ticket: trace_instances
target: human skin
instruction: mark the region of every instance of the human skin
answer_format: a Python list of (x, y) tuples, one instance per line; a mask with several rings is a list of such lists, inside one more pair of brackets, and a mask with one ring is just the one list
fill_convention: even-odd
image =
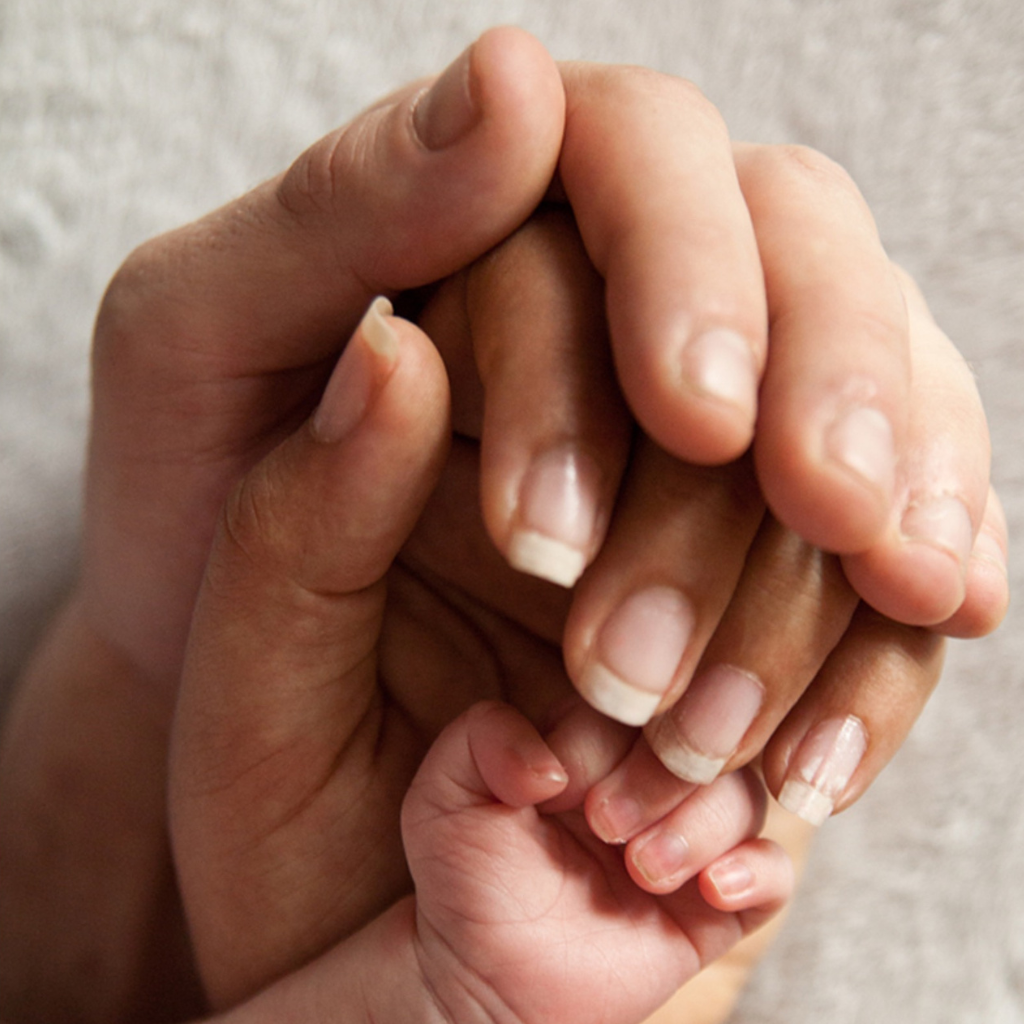
[[(344, 338), (377, 290), (394, 293), (452, 273), (509, 234), (546, 192), (561, 152), (581, 158), (587, 139), (562, 151), (562, 81), (544, 53), (517, 33), (486, 36), (472, 51), (473, 109), (466, 135), (455, 138), (460, 116), (450, 108), (423, 131), (443, 147), (432, 151), (407, 132), (416, 89), (397, 95), (349, 130), (315, 147), (289, 174), (200, 223), (149, 245), (129, 260), (108, 294), (97, 329), (94, 418), (82, 586), (27, 676), (4, 742), (4, 807), (19, 831), (4, 838), (4, 878), (29, 880), (5, 912), (5, 989), (56, 1001), (69, 994), (71, 1014), (116, 1020), (121, 1007), (145, 1001), (157, 951), (149, 938), (175, 919), (175, 899), (163, 828), (164, 752), (189, 619), (219, 508), (240, 477), (301, 424), (317, 398)], [(382, 148), (360, 179), (344, 156), (369, 137)], [(114, 862), (129, 911), (108, 917)], [(914, 693), (924, 693), (935, 672), (932, 662), (910, 665)], [(556, 606), (551, 622), (564, 612), (566, 597), (533, 589), (527, 599)], [(80, 934), (66, 928), (68, 903), (86, 905)], [(614, 231), (589, 233), (595, 263), (615, 251), (600, 243)], [(962, 446), (976, 457), (979, 443), (973, 420), (963, 427)], [(987, 625), (999, 614), (992, 600), (970, 620)], [(459, 92), (466, 63), (438, 94)], [(562, 180), (571, 201), (575, 180), (563, 159)], [(448, 197), (469, 192), (478, 202), (454, 205)], [(31, 984), (42, 963), (47, 966), (47, 985)], [(83, 1003), (82, 963), (92, 964)], [(54, 818), (39, 820), (38, 808), (52, 809)], [(610, 263), (603, 268), (610, 284), (617, 276)], [(32, 941), (20, 929), (34, 921)], [(103, 707), (105, 716), (82, 713)]]
[(317, 960), (220, 1019), (237, 1023), (313, 1017), (321, 1006), (345, 1021), (404, 1020), (466, 1024), (544, 1024), (579, 1018), (618, 1024), (638, 1022), (741, 935), (759, 927), (787, 898), (793, 877), (785, 856), (773, 843), (743, 837), (757, 828), (764, 802), (756, 779), (737, 775), (692, 794), (677, 810), (688, 814), (694, 855), (690, 874), (669, 891), (652, 895), (626, 874), (619, 852), (595, 839), (578, 813), (542, 814), (536, 808), (567, 784), (568, 773), (528, 722), (508, 706), (489, 701), (472, 708), (444, 730), (423, 761), (403, 803), (402, 832), (417, 892)]

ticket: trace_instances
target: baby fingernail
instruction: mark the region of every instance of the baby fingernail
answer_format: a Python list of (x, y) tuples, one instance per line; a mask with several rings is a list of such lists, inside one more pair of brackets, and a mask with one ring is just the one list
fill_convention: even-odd
[(516, 514), (517, 524), (510, 539), (508, 555), (510, 564), (516, 569), (567, 587), (573, 586), (585, 568), (596, 528), (601, 475), (597, 463), (569, 447), (550, 451), (535, 460), (523, 480)]
[(969, 514), (963, 502), (953, 496), (947, 495), (914, 503), (908, 507), (901, 520), (901, 531), (906, 539), (928, 544), (953, 556), (961, 566), (965, 566), (970, 556), (973, 539), (973, 528)]
[(708, 871), (708, 877), (720, 895), (727, 898), (735, 898), (743, 895), (751, 889), (756, 880), (754, 875), (748, 866), (737, 859), (731, 859), (716, 863)]
[(591, 657), (580, 678), (580, 691), (591, 705), (608, 716), (627, 725), (644, 725), (649, 721), (672, 683), (693, 629), (694, 617), (690, 604), (681, 593), (670, 587), (659, 586), (633, 593), (617, 608), (600, 629)]
[(611, 844), (619, 844), (627, 842), (642, 827), (644, 819), (642, 807), (636, 799), (626, 794), (619, 793), (602, 800), (593, 812), (591, 824), (595, 834), (605, 842)]
[(752, 413), (756, 406), (758, 385), (757, 370), (749, 343), (737, 332), (727, 328), (714, 328), (688, 341), (682, 352), (682, 367), (684, 376), (695, 389), (710, 397), (739, 407)]
[(812, 825), (819, 826), (829, 817), (837, 801), (842, 795), (859, 765), (867, 748), (867, 736), (863, 724), (854, 715), (842, 719), (831, 719), (821, 723), (809, 732), (801, 742), (791, 762), (786, 779), (779, 796), (780, 805)]
[(825, 438), (826, 451), (829, 457), (887, 494), (892, 492), (895, 479), (895, 451), (892, 427), (887, 417), (875, 408), (864, 406), (845, 411), (830, 425)]
[(648, 729), (648, 741), (665, 767), (679, 778), (702, 785), (713, 782), (741, 742), (760, 710), (764, 697), (764, 688), (754, 676), (729, 665), (718, 665), (699, 673), (690, 684), (678, 705)]
[(685, 839), (676, 833), (666, 830), (657, 832), (650, 838), (637, 845), (631, 852), (631, 859), (638, 870), (650, 884), (659, 885), (668, 882), (686, 866), (689, 848)]

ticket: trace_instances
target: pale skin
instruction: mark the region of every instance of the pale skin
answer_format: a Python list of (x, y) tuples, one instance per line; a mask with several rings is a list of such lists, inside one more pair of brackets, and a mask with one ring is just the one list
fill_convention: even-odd
[[(420, 566), (452, 569), (425, 621), (448, 627), (420, 631), (442, 643), (425, 662), (438, 667), (430, 686), (401, 686), (406, 733), (368, 777), (380, 796), (358, 834), (372, 879), (311, 929), (302, 899), (289, 906), (279, 933), (259, 934), (247, 977), (219, 982), (229, 991), (251, 991), (336, 943), (408, 889), (396, 828), (398, 804), (424, 750), (446, 721), (480, 695), (472, 686), (455, 700), (431, 702), (432, 686), (448, 685), (468, 663), (487, 691), (495, 677), (473, 653), (481, 635), (496, 649), (503, 687), (542, 667), (558, 692), (571, 693), (553, 645), (568, 614), (567, 657), (602, 615), (601, 564), (596, 561), (573, 597), (513, 572), (496, 553), (480, 562), (484, 530), (463, 513), (478, 486), (457, 453), (445, 461), (447, 378), (430, 344), (402, 348), (416, 401), (401, 405), (401, 417), (435, 416), (394, 459), (366, 463), (362, 530), (348, 535), (328, 510), (331, 474), (308, 490), (309, 508), (288, 508), (280, 491), (261, 490), (305, 442), (335, 450), (300, 426), (318, 400), (339, 347), (375, 292), (397, 293), (455, 272), (508, 235), (548, 191), (556, 165), (591, 259), (605, 277), (616, 369), (634, 415), (661, 445), (680, 457), (716, 462), (742, 451), (753, 428), (753, 409), (681, 390), (678, 437), (661, 398), (645, 386), (645, 361), (660, 359), (668, 295), (688, 297), (687, 323), (728, 306), (701, 282), (677, 282), (681, 260), (616, 224), (623, 193), (602, 191), (586, 174), (586, 152), (622, 129), (618, 119), (579, 120), (592, 92), (607, 101), (604, 74), (568, 68), (563, 79), (537, 45), (514, 32), (486, 36), (472, 51), (474, 113), (465, 134), (450, 142), (458, 111), (419, 129), (447, 143), (432, 151), (408, 134), (415, 90), (395, 95), (342, 135), (314, 147), (286, 177), (133, 256), (112, 287), (99, 321), (85, 558), (81, 588), (28, 676), (4, 744), (4, 804), (12, 820), (28, 821), (27, 807), (60, 807), (59, 783), (69, 770), (91, 799), (88, 816), (61, 816), (62, 834), (41, 861), (39, 835), (3, 836), (4, 878), (27, 877), (25, 908), (12, 906), (3, 923), (5, 990), (56, 1005), (63, 1019), (119, 1019), (162, 994), (161, 973), (188, 1008), (190, 966), (147, 941), (176, 918), (162, 823), (166, 738), (185, 649), (184, 639), (220, 506), (232, 491), (228, 524), (255, 531), (253, 544), (220, 555), (226, 585), (257, 554), (230, 619), (210, 606), (208, 641), (194, 638), (190, 666), (240, 647), (245, 657), (224, 679), (225, 707), (239, 709), (244, 666), (269, 673), (284, 666), (296, 692), (313, 696), (328, 664), (334, 681), (348, 664), (362, 681), (347, 692), (377, 702), (379, 680), (354, 656), (373, 654), (393, 683), (403, 678), (401, 634), (414, 635), (423, 577), (402, 570), (392, 576), (392, 636), (378, 637), (362, 615), (379, 622), (383, 575), (417, 522)], [(880, 404), (892, 421), (896, 463), (891, 492), (850, 479), (838, 508), (822, 507), (819, 542), (843, 551), (863, 595), (913, 624), (928, 618), (971, 636), (993, 627), (1005, 604), (1005, 579), (990, 551), (1006, 547), (996, 504), (986, 500), (987, 439), (970, 380), (942, 342), (922, 331), (923, 363), (965, 413), (931, 424), (925, 400), (899, 374), (907, 353), (878, 361)], [(867, 716), (870, 746), (836, 808), (856, 798), (899, 743), (935, 679), (940, 645), (919, 630), (868, 615), (822, 653), (837, 684), (810, 690), (784, 725), (777, 770), (766, 763), (769, 784), (778, 791), (791, 747), (822, 714)], [(209, 721), (228, 778), (272, 750), (294, 750), (290, 730), (303, 739), (302, 765), (282, 803), (323, 792), (317, 764), (334, 764), (346, 738), (377, 742), (373, 722), (341, 706), (342, 730), (330, 736), (323, 706), (270, 690), (249, 721), (281, 730), (240, 737), (242, 721)], [(906, 497), (936, 482), (964, 500), (975, 541), (970, 556), (903, 538), (897, 528)], [(810, 458), (773, 469), (769, 443), (758, 480), (779, 512), (799, 525), (801, 487), (822, 468)], [(758, 366), (771, 294), (748, 296), (730, 327), (749, 339)], [(872, 690), (859, 682), (864, 664), (889, 657), (895, 701), (880, 701), (889, 717), (871, 720)], [(902, 586), (913, 560), (937, 566), (930, 608)], [(778, 394), (803, 394), (795, 360), (770, 389), (774, 353), (767, 363), (761, 415)], [(798, 692), (779, 700), (760, 726), (765, 735), (732, 755), (737, 764), (752, 757)], [(63, 899), (95, 901), (82, 934), (68, 933)], [(114, 860), (128, 911), (103, 921)], [(471, 558), (455, 559), (436, 542), (465, 524)], [(508, 625), (494, 613), (494, 591), (513, 596), (526, 617)], [(777, 437), (814, 420), (779, 400)], [(227, 891), (223, 932), (232, 937), (249, 910)], [(308, 853), (301, 823), (268, 844)], [(331, 530), (312, 566), (296, 540)], [(520, 686), (516, 701), (538, 718), (550, 702)], [(488, 482), (486, 465), (481, 488), (486, 520), (504, 481)], [(209, 764), (183, 754), (184, 773), (207, 778)], [(315, 905), (322, 865), (304, 860)], [(273, 533), (293, 513), (304, 533)], [(30, 918), (43, 938), (27, 941), (19, 923)], [(653, 224), (636, 198), (631, 223)], [(225, 800), (249, 812), (242, 791), (231, 789)], [(31, 903), (45, 891), (52, 921)], [(47, 1008), (27, 1006), (24, 1019), (45, 1019)], [(203, 977), (217, 970), (217, 936)], [(81, 711), (102, 705), (108, 712), (97, 722)], [(371, 161), (351, 160), (367, 138)], [(241, 834), (266, 823), (240, 817)], [(31, 985), (43, 962), (48, 985)], [(88, 987), (79, 972), (85, 959), (92, 964)], [(243, 871), (258, 872), (265, 847)], [(449, 606), (468, 592), (469, 610)], [(344, 791), (344, 771), (329, 781)], [(714, 613), (705, 640), (714, 645)]]

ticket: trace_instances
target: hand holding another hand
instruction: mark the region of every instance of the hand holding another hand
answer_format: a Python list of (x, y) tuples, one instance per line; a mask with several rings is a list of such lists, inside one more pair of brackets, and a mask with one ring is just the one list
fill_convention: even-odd
[[(547, 812), (585, 805), (591, 828), (605, 840), (625, 841), (634, 879), (648, 829), (677, 835), (685, 785), (666, 773), (634, 729), (597, 719), (572, 693), (644, 696), (650, 743), (666, 763), (711, 775), (746, 764), (768, 743), (764, 770), (773, 793), (795, 780), (837, 809), (857, 798), (899, 744), (937, 677), (942, 643), (920, 623), (972, 636), (994, 627), (1005, 605), (1005, 578), (984, 551), (1005, 545), (1005, 529), (987, 489), (987, 436), (971, 378), (907, 281), (887, 263), (856, 190), (829, 164), (808, 152), (737, 146), (693, 87), (636, 70), (556, 65), (529, 36), (506, 29), (485, 35), (431, 90), (405, 88), (313, 147), (284, 175), (201, 221), (143, 246), (115, 278), (98, 319), (84, 566), (74, 619), (123, 671), (110, 699), (144, 707), (159, 746), (178, 700), (173, 767), (176, 851), (202, 975), (225, 1004), (333, 948), (410, 890), (398, 829), (400, 805), (424, 754), (453, 718), (482, 699), (508, 699), (536, 725), (571, 779)], [(47, 762), (47, 737), (80, 728), (79, 693), (30, 683), (9, 736), (11, 763)], [(105, 735), (102, 723), (80, 744), (81, 774), (97, 749), (155, 801), (163, 791), (164, 756)], [(817, 750), (836, 721), (863, 725), (862, 757), (828, 779), (799, 776), (804, 740)], [(573, 594), (510, 568), (538, 569), (537, 550), (587, 569)], [(368, 303), (430, 285), (418, 326)], [(573, 221), (550, 209), (525, 224), (544, 196), (571, 204)], [(21, 806), (39, 805), (38, 789), (18, 783)], [(60, 636), (51, 664), (77, 661)], [(623, 855), (594, 845), (601, 864)], [(159, 827), (146, 848), (163, 857)], [(754, 438), (754, 459), (736, 459)]]

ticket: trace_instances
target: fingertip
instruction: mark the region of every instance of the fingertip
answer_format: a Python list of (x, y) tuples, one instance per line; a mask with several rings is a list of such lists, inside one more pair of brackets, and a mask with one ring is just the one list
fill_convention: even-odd
[[(877, 427), (877, 456), (863, 456), (864, 463), (875, 457), (880, 466), (875, 478), (838, 463), (821, 451), (816, 453), (808, 450), (803, 436), (781, 434), (777, 423), (765, 416), (759, 421), (754, 446), (754, 463), (766, 502), (778, 520), (810, 544), (829, 552), (845, 554), (865, 551), (880, 541), (889, 523), (893, 504), (893, 474), (884, 468), (889, 447), (884, 436), (887, 432), (874, 417), (865, 415), (860, 421), (862, 425)], [(861, 458), (848, 450), (843, 457), (854, 461)], [(839, 433), (848, 434), (848, 424), (843, 424)]]
[(968, 566), (964, 600), (951, 616), (932, 628), (942, 635), (964, 639), (976, 639), (994, 632), (1003, 621), (1009, 608), (1010, 594), (1005, 530), (1001, 533), (991, 532), (986, 523), (976, 539)]
[(519, 91), (519, 95), (542, 93), (555, 105), (551, 113), (559, 115), (558, 120), (564, 121), (565, 96), (561, 75), (555, 62), (545, 47), (536, 36), (517, 26), (506, 25), (489, 28), (481, 35), (473, 46), (474, 72), (483, 79), (495, 77)]
[(741, 844), (703, 870), (697, 878), (702, 897), (715, 909), (732, 913), (755, 910), (772, 915), (788, 902), (794, 890), (796, 873), (792, 860), (781, 846), (770, 840), (758, 839)]
[(531, 175), (542, 191), (534, 197), (536, 203), (549, 186), (557, 161), (564, 127), (565, 95), (561, 77), (556, 64), (541, 42), (527, 31), (513, 26), (499, 26), (485, 31), (469, 49), (471, 90), (481, 111), (480, 123), (485, 129), (503, 139), (511, 130), (529, 132), (529, 144), (523, 154), (509, 150), (508, 157), (512, 160), (526, 159), (532, 170), (542, 166), (546, 172)]
[(930, 544), (897, 540), (883, 543), (861, 554), (843, 556), (843, 568), (848, 580), (863, 600), (878, 612), (904, 625), (933, 627), (951, 618), (963, 604), (966, 594), (964, 567), (954, 555)]
[(360, 422), (395, 367), (399, 357), (399, 336), (392, 324), (393, 307), (386, 298), (378, 297), (372, 302), (333, 370), (320, 402), (310, 421), (311, 433), (315, 440), (328, 444), (340, 441)]
[(470, 750), (484, 784), (497, 799), (509, 806), (518, 808), (532, 806), (555, 797), (565, 790), (569, 782), (568, 772), (529, 721), (511, 706), (495, 701), (479, 703), (467, 713), (467, 731)]
[(702, 466), (724, 465), (741, 457), (754, 439), (759, 371), (752, 341), (733, 327), (716, 326), (687, 339), (680, 349), (668, 344), (650, 350), (622, 343), (616, 335), (616, 360), (625, 393), (632, 412), (647, 434), (670, 454), (689, 463)]

